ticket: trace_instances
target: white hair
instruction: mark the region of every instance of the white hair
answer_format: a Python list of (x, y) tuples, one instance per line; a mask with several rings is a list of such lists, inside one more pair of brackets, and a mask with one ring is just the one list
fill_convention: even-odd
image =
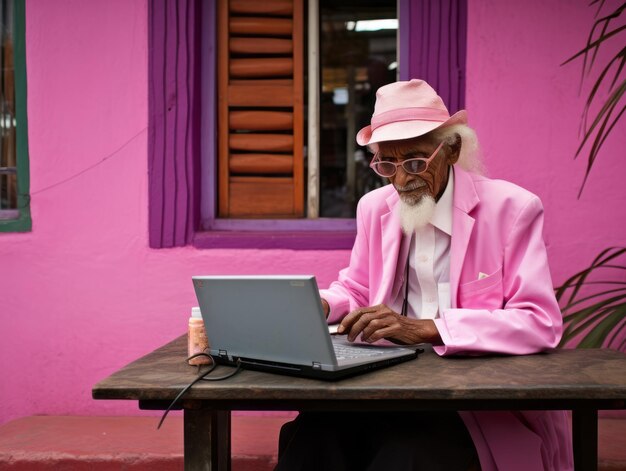
[(485, 170), (482, 160), (480, 150), (476, 133), (472, 128), (464, 124), (454, 124), (456, 125), (446, 126), (431, 131), (430, 135), (437, 141), (444, 141), (449, 145), (455, 145), (457, 138), (457, 134), (461, 139), (461, 147), (459, 159), (456, 164), (465, 170), (475, 173), (484, 174)]
[(427, 225), (431, 220), (436, 208), (436, 200), (430, 195), (423, 195), (417, 203), (412, 204), (406, 201), (401, 196), (399, 203), (396, 208), (399, 217), (402, 230), (405, 235), (410, 235)]

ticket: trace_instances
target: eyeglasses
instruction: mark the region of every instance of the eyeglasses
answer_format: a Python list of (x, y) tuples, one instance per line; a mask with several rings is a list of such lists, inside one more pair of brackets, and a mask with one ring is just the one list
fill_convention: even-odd
[(392, 177), (397, 173), (397, 169), (400, 165), (406, 173), (414, 175), (424, 173), (427, 169), (430, 163), (435, 157), (444, 144), (443, 140), (429, 158), (417, 158), (407, 159), (397, 163), (381, 160), (378, 151), (374, 156), (370, 164), (370, 168), (376, 173), (382, 177)]

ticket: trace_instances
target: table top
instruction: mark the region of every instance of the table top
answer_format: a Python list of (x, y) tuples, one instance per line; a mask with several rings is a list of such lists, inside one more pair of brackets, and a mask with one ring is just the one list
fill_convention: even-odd
[[(286, 410), (327, 407), (356, 408), (367, 406), (386, 409), (396, 407), (473, 409), (570, 409), (582, 407), (609, 409), (626, 407), (626, 354), (604, 349), (556, 349), (542, 354), (518, 356), (442, 357), (427, 351), (415, 360), (333, 382), (245, 370), (225, 381), (197, 383), (185, 395), (185, 401), (198, 401), (217, 409), (267, 409)], [(170, 401), (196, 377), (198, 369), (185, 363), (187, 340), (184, 335), (133, 362), (95, 385), (92, 392), (95, 399), (130, 399), (148, 402)], [(211, 374), (219, 375), (232, 371), (231, 367), (221, 366)]]

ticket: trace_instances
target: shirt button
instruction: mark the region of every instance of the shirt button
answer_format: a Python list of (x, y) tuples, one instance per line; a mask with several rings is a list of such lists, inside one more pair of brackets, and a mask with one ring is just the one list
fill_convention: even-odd
[(424, 255), (420, 255), (419, 260), (420, 262), (425, 263), (428, 261), (428, 256)]

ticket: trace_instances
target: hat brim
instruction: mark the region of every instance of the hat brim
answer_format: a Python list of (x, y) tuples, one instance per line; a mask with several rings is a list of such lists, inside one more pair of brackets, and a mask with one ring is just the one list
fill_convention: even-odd
[(450, 126), (456, 124), (467, 124), (467, 114), (465, 110), (460, 110), (444, 122), (419, 120), (399, 121), (380, 126), (373, 132), (370, 125), (363, 128), (357, 133), (356, 140), (359, 145), (364, 146), (375, 143), (387, 141), (403, 140), (418, 137), (439, 128)]

